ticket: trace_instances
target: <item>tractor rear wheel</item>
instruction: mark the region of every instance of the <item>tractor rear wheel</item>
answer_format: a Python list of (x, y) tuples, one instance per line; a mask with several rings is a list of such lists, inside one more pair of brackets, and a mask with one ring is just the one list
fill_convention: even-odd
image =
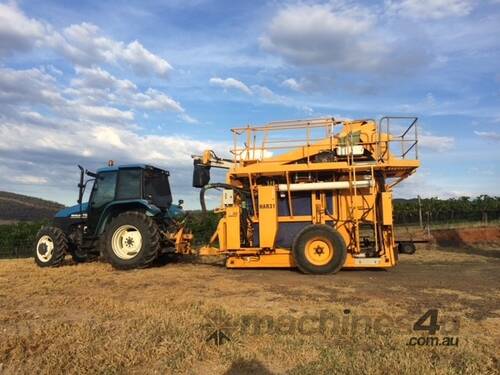
[(346, 260), (347, 252), (345, 243), (339, 232), (327, 225), (309, 225), (298, 233), (293, 243), (292, 249), (294, 260), (300, 271), (311, 274), (326, 274), (338, 272), (343, 266)]
[(160, 249), (160, 233), (157, 225), (152, 218), (140, 212), (133, 211), (122, 213), (115, 217), (107, 227), (105, 237), (105, 253), (107, 260), (111, 263), (114, 268), (126, 270), (126, 269), (143, 268), (150, 266), (157, 257)]
[(56, 227), (46, 226), (39, 230), (36, 236), (34, 254), (35, 262), (41, 267), (58, 267), (63, 261), (65, 256), (68, 251), (68, 242), (66, 236), (62, 230)]

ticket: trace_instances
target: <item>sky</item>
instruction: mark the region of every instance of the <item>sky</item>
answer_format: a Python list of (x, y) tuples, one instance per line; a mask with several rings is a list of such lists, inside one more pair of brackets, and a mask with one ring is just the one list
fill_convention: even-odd
[[(77, 200), (78, 163), (93, 171), (113, 159), (119, 164), (146, 163), (170, 170), (174, 200), (183, 199), (188, 209), (199, 209), (198, 190), (191, 187), (192, 155), (209, 148), (225, 154), (233, 143), (229, 128), (281, 120), (325, 117), (346, 118), (379, 118), (383, 116), (419, 116), (419, 156), (423, 166), (395, 189), (395, 197), (442, 197), (500, 195), (500, 0), (270, 1), (183, 0), (101, 1), (0, 1), (0, 189), (71, 204)], [(225, 179), (223, 172), (212, 174), (212, 181)]]

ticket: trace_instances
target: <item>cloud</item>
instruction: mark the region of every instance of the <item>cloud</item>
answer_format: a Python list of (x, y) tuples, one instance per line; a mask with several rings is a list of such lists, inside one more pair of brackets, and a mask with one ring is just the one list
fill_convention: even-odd
[(453, 137), (443, 136), (439, 136), (433, 135), (425, 131), (424, 134), (419, 135), (418, 143), (419, 147), (438, 152), (445, 152), (450, 150), (454, 148), (455, 143), (455, 139)]
[(168, 109), (177, 112), (184, 112), (184, 110), (180, 104), (165, 94), (155, 89), (150, 88), (144, 93), (137, 93), (131, 96), (130, 99), (126, 99), (130, 105), (145, 109), (154, 110), (164, 110)]
[(98, 26), (87, 22), (71, 25), (58, 32), (52, 25), (28, 18), (14, 3), (7, 4), (0, 4), (0, 57), (11, 55), (17, 52), (27, 51), (35, 47), (48, 47), (68, 58), (71, 62), (83, 66), (90, 66), (101, 63), (129, 66), (136, 74), (145, 75), (156, 75), (165, 78), (173, 68), (165, 59), (152, 53), (136, 40), (126, 43), (104, 36)]
[(104, 121), (112, 120), (117, 121), (130, 121), (134, 119), (134, 115), (133, 112), (126, 110), (122, 110), (112, 107), (105, 106), (78, 105), (70, 109), (77, 109), (80, 116), (80, 118), (87, 118), (95, 120)]
[(304, 89), (304, 85), (303, 82), (299, 82), (293, 78), (289, 78), (285, 80), (282, 83), (283, 86), (295, 91), (301, 91)]
[(36, 68), (20, 70), (0, 67), (0, 103), (15, 104), (21, 103), (28, 104), (35, 104), (57, 105), (61, 104), (64, 100), (58, 90), (54, 77), (41, 70)]
[(121, 64), (130, 66), (137, 74), (144, 75), (151, 75), (152, 73), (165, 78), (172, 69), (172, 66), (164, 59), (152, 53), (146, 49), (136, 40), (128, 44), (101, 35), (99, 27), (90, 23), (84, 23), (72, 25), (64, 29), (61, 33), (55, 32), (46, 37), (46, 44), (60, 52), (73, 63), (85, 66), (89, 66), (99, 63), (106, 63), (114, 65)]
[(74, 74), (67, 70), (62, 71), (52, 65), (20, 69), (0, 65), (0, 171), (5, 177), (4, 188), (37, 195), (43, 194), (62, 201), (69, 191), (73, 192), (76, 172), (74, 166), (79, 162), (93, 169), (102, 165), (111, 158), (123, 163), (145, 162), (182, 171), (191, 167), (191, 152), (201, 152), (218, 142), (203, 143), (184, 136), (143, 135), (143, 129), (136, 122), (136, 111), (169, 111), (175, 113), (184, 123), (197, 123), (196, 119), (188, 115), (180, 103), (156, 88), (141, 88), (129, 79), (119, 78), (102, 67), (103, 64), (120, 73), (128, 67), (137, 74), (164, 77), (173, 69), (167, 61), (149, 51), (138, 40), (127, 43), (104, 36), (98, 27), (89, 23), (74, 25), (58, 30), (48, 23), (29, 18), (14, 4), (0, 4), (0, 59), (37, 49), (42, 49), (74, 64)]
[[(87, 159), (87, 163), (94, 165), (100, 163), (109, 158), (115, 159), (122, 163), (138, 161), (153, 163), (191, 166), (191, 153), (200, 153), (205, 149), (219, 146), (218, 142), (205, 142), (194, 140), (185, 136), (141, 135), (131, 129), (109, 126), (101, 124), (83, 125), (75, 124), (70, 127), (60, 127), (48, 128), (34, 127), (30, 124), (23, 124), (11, 122), (0, 125), (0, 152), (10, 152), (12, 158), (41, 164), (48, 159), (52, 161), (54, 157), (59, 161), (55, 164), (74, 164), (76, 160)], [(59, 157), (66, 154), (64, 158)]]
[(127, 45), (121, 52), (121, 56), (119, 55), (123, 60), (129, 63), (136, 73), (144, 75), (148, 75), (151, 70), (160, 76), (166, 76), (173, 68), (167, 61), (147, 50), (142, 44), (135, 40)]
[(210, 85), (221, 87), (225, 89), (233, 89), (238, 90), (248, 95), (252, 95), (252, 92), (248, 86), (242, 82), (231, 77), (224, 79), (218, 77), (214, 77), (209, 80)]
[(190, 124), (199, 124), (199, 120), (185, 113), (183, 113), (178, 117), (181, 119), (186, 122)]
[(6, 178), (11, 181), (17, 183), (29, 185), (42, 185), (47, 184), (48, 181), (47, 178), (43, 177), (28, 175), (21, 175), (11, 176), (7, 175)]
[(422, 167), (414, 174), (395, 187), (394, 192), (394, 196), (397, 198), (414, 198), (419, 195), (423, 198), (427, 198), (438, 197), (443, 199), (456, 198), (462, 196), (471, 196), (475, 195), (473, 192), (465, 190), (463, 186), (457, 186), (456, 182), (453, 181), (449, 183), (446, 181), (436, 181), (427, 170)]
[(290, 107), (296, 108), (308, 113), (312, 113), (313, 109), (309, 107), (295, 101), (294, 99), (274, 93), (272, 90), (265, 86), (257, 85), (252, 85), (251, 87), (254, 94), (259, 98), (261, 102), (269, 104), (275, 104)]
[[(451, 136), (442, 136), (436, 135), (418, 125), (418, 147), (424, 149), (440, 153), (452, 150), (455, 146), (455, 138)], [(411, 146), (412, 139), (414, 140), (416, 135), (414, 127), (406, 133), (411, 122), (411, 119), (408, 120), (403, 118), (399, 122), (397, 118), (393, 118), (390, 124), (390, 130), (391, 134), (397, 137), (402, 137), (400, 136), (406, 132), (405, 141), (402, 146), (404, 146), (405, 150)], [(401, 148), (400, 142), (396, 140), (394, 143), (395, 151)], [(383, 122), (382, 131), (386, 131), (386, 122)]]
[(135, 123), (136, 110), (173, 112), (185, 123), (199, 123), (196, 119), (186, 113), (182, 105), (163, 92), (154, 88), (148, 88), (142, 91), (131, 80), (119, 78), (99, 66), (93, 65), (76, 65), (73, 77), (52, 66), (24, 69), (0, 67), (0, 172), (5, 176), (3, 188), (31, 194), (40, 195), (67, 202), (66, 196), (73, 197), (76, 170), (74, 166), (79, 162), (92, 169), (103, 165), (107, 159), (114, 159), (121, 163), (144, 162), (153, 164), (186, 174), (191, 168), (191, 152), (200, 153), (205, 149), (219, 145), (216, 141), (204, 143), (181, 135), (144, 135), (139, 125)]
[(77, 66), (75, 70), (77, 76), (71, 80), (70, 87), (64, 92), (80, 102), (89, 103), (100, 103), (106, 101), (114, 105), (126, 105), (135, 108), (149, 110), (164, 111), (168, 110), (185, 114), (185, 110), (180, 103), (176, 101), (166, 94), (158, 90), (149, 87), (145, 92), (140, 92), (134, 83), (125, 79), (120, 79), (99, 67), (86, 68)]
[(390, 15), (399, 15), (414, 19), (431, 19), (436, 20), (448, 17), (458, 17), (468, 15), (473, 9), (475, 4), (475, 0), (387, 0), (385, 4), (387, 13)]
[[(132, 126), (122, 126), (114, 121), (98, 120), (91, 115), (80, 114), (81, 119), (75, 120), (56, 114), (51, 116), (39, 113), (21, 119), (15, 113), (11, 115), (4, 114), (0, 126), (0, 171), (4, 175), (17, 177), (4, 182), (4, 189), (18, 189), (19, 185), (31, 184), (31, 191), (26, 186), (23, 191), (35, 194), (42, 185), (45, 192), (57, 192), (66, 194), (72, 191), (76, 180), (76, 164), (80, 163), (92, 170), (104, 165), (107, 160), (112, 159), (121, 164), (136, 163), (148, 163), (169, 169), (173, 175), (191, 173), (192, 160), (190, 154), (200, 154), (207, 148), (226, 150), (229, 146), (215, 140), (199, 141), (183, 135), (162, 135), (142, 134)], [(185, 192), (189, 178), (175, 181)], [(44, 124), (40, 126), (40, 118), (44, 118)], [(30, 121), (31, 117), (37, 122)], [(58, 200), (62, 200), (60, 194)]]
[(136, 90), (137, 86), (129, 80), (122, 80), (115, 77), (113, 75), (99, 67), (95, 66), (91, 67), (86, 67), (76, 66), (75, 71), (78, 77), (72, 80), (71, 84), (73, 87), (99, 89), (104, 90), (112, 88), (112, 89), (122, 91), (122, 90), (127, 91)]
[(4, 4), (0, 4), (0, 57), (10, 55), (18, 51), (29, 51), (36, 43), (44, 38), (46, 31), (46, 26), (42, 23), (36, 20), (26, 17), (17, 7), (14, 3)]
[(225, 89), (235, 89), (241, 91), (250, 96), (257, 98), (260, 102), (268, 104), (274, 104), (296, 108), (309, 113), (314, 112), (311, 108), (303, 105), (290, 98), (277, 94), (267, 87), (260, 85), (253, 85), (250, 87), (241, 81), (231, 78), (223, 79), (216, 77), (210, 79), (210, 83), (215, 86), (221, 87)]
[[(138, 91), (137, 86), (128, 80), (121, 80), (100, 68), (76, 68), (77, 77), (71, 80), (69, 87), (62, 87), (57, 81), (55, 77), (40, 69), (17, 70), (9, 68), (0, 68), (0, 103), (11, 106), (22, 105), (32, 106), (41, 105), (47, 106), (47, 110), (68, 118), (88, 120), (102, 120), (119, 122), (130, 121), (134, 119), (134, 114), (131, 108), (160, 111), (171, 111), (179, 113), (186, 122), (193, 123), (192, 118), (187, 116), (183, 107), (176, 101), (161, 91), (149, 87), (145, 92)], [(40, 116), (31, 111), (31, 116), (41, 120)], [(2, 108), (0, 114), (5, 113), (10, 108)], [(18, 109), (17, 112), (26, 114), (30, 112)], [(115, 106), (126, 106), (130, 109), (120, 109)]]
[(500, 140), (500, 133), (495, 132), (491, 131), (492, 132), (478, 131), (474, 131), (475, 134), (480, 137), (491, 141), (499, 142)]
[(385, 25), (382, 15), (371, 8), (340, 2), (312, 5), (300, 3), (282, 8), (271, 21), (260, 41), (261, 47), (267, 51), (277, 54), (295, 65), (332, 67), (351, 72), (408, 72), (428, 63), (430, 59), (424, 42), (416, 43), (415, 35), (410, 36), (405, 33), (402, 25), (397, 25), (398, 32), (394, 33)]

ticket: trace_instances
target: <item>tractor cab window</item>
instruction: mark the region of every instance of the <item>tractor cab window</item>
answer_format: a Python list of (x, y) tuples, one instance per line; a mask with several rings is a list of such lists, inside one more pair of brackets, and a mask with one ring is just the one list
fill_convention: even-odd
[(157, 206), (161, 208), (167, 208), (171, 206), (172, 200), (168, 177), (168, 172), (162, 170), (154, 169), (148, 169), (144, 171), (144, 183), (145, 195), (147, 199)]
[(142, 178), (142, 169), (136, 168), (132, 169), (126, 168), (128, 169), (120, 169), (119, 174), (117, 190), (116, 196), (117, 200), (136, 199), (140, 199), (142, 196), (141, 192)]
[(103, 206), (108, 203), (114, 200), (117, 175), (117, 172), (104, 172), (97, 175), (92, 194), (92, 197), (91, 201), (94, 208), (98, 208)]

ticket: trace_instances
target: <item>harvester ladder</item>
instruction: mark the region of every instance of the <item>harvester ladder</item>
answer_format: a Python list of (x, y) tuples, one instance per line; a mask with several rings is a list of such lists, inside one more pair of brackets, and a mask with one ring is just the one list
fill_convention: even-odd
[[(350, 135), (350, 145), (348, 145), (347, 159), (348, 165), (349, 193), (349, 199), (350, 205), (348, 211), (348, 221), (352, 223), (353, 227), (351, 234), (351, 238), (356, 253), (359, 249), (360, 241), (360, 224), (367, 213), (371, 210), (373, 210), (373, 227), (372, 227), (376, 253), (378, 253), (379, 247), (378, 239), (379, 237), (377, 226), (377, 208), (376, 200), (371, 206), (363, 202), (361, 206), (358, 205), (358, 193), (356, 181), (357, 181), (357, 170), (358, 166), (356, 166), (353, 144), (352, 133)], [(370, 167), (370, 196), (376, 194), (377, 189), (376, 185), (374, 168), (372, 164)]]
[[(378, 228), (377, 213), (377, 201), (375, 198), (371, 209), (374, 211), (372, 212), (373, 218), (373, 235), (375, 246), (375, 253), (378, 254), (379, 252), (378, 231), (377, 226)], [(372, 196), (376, 194), (377, 190), (374, 172), (374, 168), (372, 165), (370, 169), (371, 175), (371, 180), (370, 195)]]
[(348, 220), (352, 223), (351, 239), (353, 243), (354, 252), (359, 252), (359, 224), (358, 219), (356, 214), (358, 209), (357, 205), (357, 186), (355, 182), (356, 180), (356, 167), (354, 163), (354, 158), (353, 135), (351, 130), (350, 136), (350, 140), (347, 146), (348, 151), (347, 154), (348, 170), (349, 192), (350, 203), (348, 213), (349, 211), (349, 216)]

